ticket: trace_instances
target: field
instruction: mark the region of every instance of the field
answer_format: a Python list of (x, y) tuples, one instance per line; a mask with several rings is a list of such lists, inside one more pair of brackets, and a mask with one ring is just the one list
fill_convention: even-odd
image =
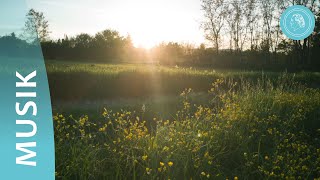
[(82, 109), (96, 114), (98, 109), (101, 110), (106, 106), (119, 110), (123, 108), (140, 108), (144, 104), (148, 106), (147, 111), (153, 115), (156, 111), (163, 110), (163, 112), (170, 112), (175, 115), (175, 110), (169, 110), (176, 108), (179, 95), (186, 88), (192, 88), (196, 96), (202, 103), (207, 100), (206, 93), (211, 87), (212, 82), (218, 79), (227, 79), (236, 82), (244, 80), (255, 82), (259, 79), (263, 79), (267, 78), (275, 83), (281, 74), (283, 74), (297, 82), (305, 84), (309, 87), (316, 88), (320, 85), (320, 73), (316, 72), (302, 72), (296, 73), (253, 71), (220, 70), (205, 68), (179, 67), (171, 67), (143, 64), (98, 64), (76, 63), (53, 61), (47, 61), (47, 68), (51, 93), (51, 98), (56, 112), (73, 112), (82, 116), (82, 112), (77, 113), (77, 110)]
[(56, 156), (56, 179), (285, 179), (309, 179), (320, 178), (320, 134), (320, 97), (319, 82), (320, 72), (301, 72), (297, 73), (279, 72), (216, 70), (207, 68), (181, 67), (168, 67), (148, 64), (88, 64), (47, 61), (47, 68), (54, 111), (54, 117)]

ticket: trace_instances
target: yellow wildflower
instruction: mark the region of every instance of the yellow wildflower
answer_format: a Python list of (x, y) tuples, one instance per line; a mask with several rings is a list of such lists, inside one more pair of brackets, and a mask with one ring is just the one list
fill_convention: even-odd
[(146, 171), (148, 175), (151, 174), (152, 169), (151, 169), (147, 167), (146, 170)]
[(165, 146), (163, 149), (163, 151), (168, 151), (169, 149), (169, 147)]
[(143, 161), (147, 160), (148, 156), (147, 155), (143, 155), (145, 156), (142, 156), (142, 160), (145, 160)]

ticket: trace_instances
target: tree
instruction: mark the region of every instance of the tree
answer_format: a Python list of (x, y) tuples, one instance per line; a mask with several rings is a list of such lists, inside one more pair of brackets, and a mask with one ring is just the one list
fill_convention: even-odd
[(213, 42), (217, 55), (219, 52), (219, 48), (221, 32), (223, 26), (225, 21), (226, 12), (224, 4), (224, 0), (201, 0), (201, 4), (202, 10), (204, 14), (204, 20), (202, 24), (202, 28), (204, 29), (206, 39), (212, 42)]
[(256, 19), (257, 14), (255, 10), (256, 10), (256, 5), (255, 7), (256, 0), (248, 0), (246, 3), (246, 10), (245, 15), (247, 22), (247, 24), (246, 24), (249, 29), (250, 39), (250, 50), (253, 51), (254, 49), (254, 34), (257, 23), (256, 22), (257, 17)]
[(50, 33), (49, 28), (49, 24), (47, 20), (45, 18), (43, 13), (41, 12), (37, 12), (36, 10), (32, 9), (30, 9), (26, 16), (26, 20), (25, 25), (23, 37), (29, 42), (35, 42), (39, 39), (40, 42), (44, 42), (48, 40), (49, 40), (49, 35)]
[(277, 3), (278, 0), (263, 0), (265, 1), (261, 1), (261, 8), (263, 20), (264, 38), (263, 37), (264, 46), (263, 50), (266, 55), (266, 62), (269, 63), (270, 61), (270, 51), (272, 47), (272, 34), (275, 27), (273, 23), (274, 17), (274, 13)]
[(233, 20), (234, 18), (234, 13), (233, 13), (231, 8), (228, 5), (226, 8), (228, 15), (226, 17), (227, 26), (226, 29), (228, 32), (230, 37), (229, 38), (229, 48), (232, 53), (233, 48), (233, 44), (235, 39), (234, 36), (235, 28), (235, 24)]
[(233, 33), (234, 45), (237, 52), (241, 52), (243, 48), (243, 46), (245, 42), (247, 33), (246, 34), (247, 27), (244, 10), (245, 6), (245, 4), (243, 1), (233, 0), (230, 4), (228, 11), (230, 15), (230, 22), (235, 25), (233, 25)]
[(313, 39), (311, 39), (312, 43), (311, 41), (312, 51), (313, 53), (312, 54), (313, 58), (312, 58), (315, 64), (316, 63), (318, 65), (320, 64), (319, 60), (320, 52), (320, 12), (318, 12), (317, 17), (315, 24), (315, 29), (313, 34), (311, 38)]
[(74, 38), (74, 41), (75, 47), (84, 49), (85, 48), (90, 48), (90, 47), (92, 44), (93, 39), (90, 35), (85, 33), (82, 33), (78, 35)]

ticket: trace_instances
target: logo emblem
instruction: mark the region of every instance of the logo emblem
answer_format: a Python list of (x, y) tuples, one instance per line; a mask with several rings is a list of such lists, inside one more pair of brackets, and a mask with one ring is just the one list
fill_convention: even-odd
[(315, 23), (315, 17), (313, 13), (307, 8), (304, 6), (299, 5), (295, 5), (290, 7), (285, 10), (281, 16), (280, 21), (280, 26), (283, 33), (289, 38), (295, 40), (302, 40), (306, 38), (314, 31)]

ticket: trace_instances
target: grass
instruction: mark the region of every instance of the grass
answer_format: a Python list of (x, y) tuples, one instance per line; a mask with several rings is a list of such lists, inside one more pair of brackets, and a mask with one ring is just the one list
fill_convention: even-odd
[[(88, 116), (86, 109), (90, 109), (91, 104), (81, 105), (82, 109), (77, 111), (80, 117), (73, 116), (68, 113), (55, 113), (54, 118), (56, 154), (56, 179), (227, 179), (299, 179), (309, 179), (320, 178), (320, 139), (320, 125), (318, 119), (320, 112), (320, 90), (316, 89), (318, 73), (310, 73), (302, 72), (297, 74), (268, 72), (263, 74), (256, 72), (233, 72), (215, 71), (207, 69), (197, 69), (155, 66), (149, 65), (133, 65), (73, 64), (53, 63), (47, 65), (51, 87), (55, 91), (59, 88), (64, 87), (63, 91), (78, 93), (81, 84), (87, 94), (83, 94), (82, 98), (74, 98), (78, 103), (84, 100), (93, 101), (114, 98), (133, 98), (133, 107), (128, 107), (117, 104), (117, 108), (102, 108), (105, 103), (98, 103), (102, 110), (95, 110), (95, 116)], [(171, 111), (169, 116), (162, 116), (153, 111), (146, 113), (153, 105), (156, 111), (159, 101), (142, 104), (134, 98), (142, 98), (141, 102), (146, 102), (144, 97), (153, 96), (163, 95), (164, 99), (162, 107), (171, 101), (174, 107)], [(183, 88), (195, 86), (196, 90)], [(77, 76), (80, 84), (75, 83)], [(127, 99), (122, 104), (129, 104)], [(128, 96), (122, 96), (129, 91)], [(68, 86), (67, 82), (73, 83)]]
[[(230, 79), (237, 81), (244, 79), (255, 81), (260, 78), (266, 76), (273, 80), (279, 76), (279, 72), (236, 71), (230, 71), (226, 70), (222, 71), (217, 70), (200, 68), (170, 67), (142, 64), (102, 64), (72, 63), (49, 61), (47, 65), (51, 94), (53, 101), (79, 101), (109, 99), (129, 98), (163, 96), (175, 96), (186, 88), (191, 88), (196, 92), (206, 92), (212, 82), (219, 78)], [(299, 73), (286, 73), (291, 77), (295, 76), (295, 80), (313, 86), (319, 85), (320, 74), (315, 72), (301, 72)]]

